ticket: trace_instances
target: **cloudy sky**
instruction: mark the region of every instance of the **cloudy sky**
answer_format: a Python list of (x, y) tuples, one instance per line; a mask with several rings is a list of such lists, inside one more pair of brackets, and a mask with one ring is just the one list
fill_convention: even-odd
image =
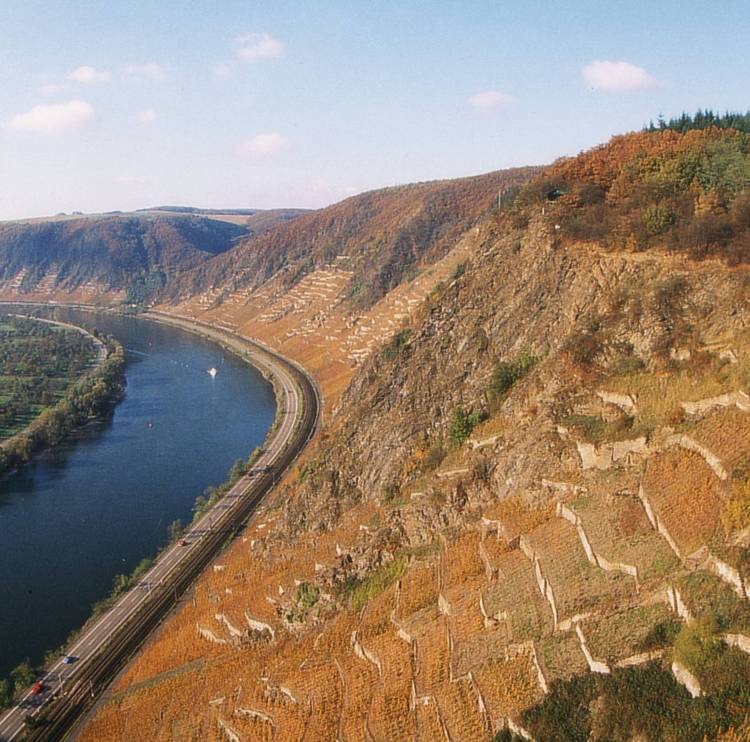
[(563, 1), (558, 2), (363, 0), (177, 2), (173, 0), (0, 1), (0, 219), (82, 210), (87, 212), (170, 204), (227, 207), (321, 206), (366, 189), (406, 182), (474, 174), (504, 167), (545, 162), (604, 141), (612, 134), (639, 128), (651, 118), (704, 108), (748, 110), (750, 15), (746, 1)]

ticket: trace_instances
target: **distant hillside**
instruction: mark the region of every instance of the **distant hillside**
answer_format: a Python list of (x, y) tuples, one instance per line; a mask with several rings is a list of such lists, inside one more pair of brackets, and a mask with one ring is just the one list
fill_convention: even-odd
[(163, 206), (150, 207), (136, 210), (136, 213), (145, 212), (168, 212), (186, 214), (200, 214), (204, 215), (227, 214), (251, 216), (259, 212), (257, 209), (206, 209), (198, 207), (161, 205)]
[(102, 291), (134, 291), (139, 299), (182, 271), (193, 268), (211, 257), (229, 249), (237, 238), (248, 233), (243, 227), (203, 217), (174, 215), (153, 217), (119, 216), (30, 223), (16, 222), (0, 224), (0, 286), (12, 284), (22, 292), (33, 292), (44, 282), (48, 290), (72, 292), (86, 284), (99, 286)]
[(349, 297), (360, 306), (369, 306), (398, 284), (422, 263), (431, 263), (443, 256), (466, 230), (488, 214), (496, 203), (499, 191), (532, 178), (537, 168), (518, 168), (469, 178), (413, 184), (374, 191), (355, 196), (329, 207), (302, 215), (290, 223), (281, 225), (256, 239), (245, 240), (230, 252), (201, 266), (165, 288), (164, 299), (175, 300), (219, 288), (228, 292), (256, 288), (280, 271), (287, 288), (315, 269), (334, 264), (353, 273), (349, 287)]
[(133, 213), (141, 215), (168, 215), (173, 214), (202, 216), (247, 227), (248, 234), (258, 234), (266, 231), (280, 223), (293, 220), (309, 211), (305, 209), (206, 209), (197, 207), (175, 206), (159, 206), (150, 208), (138, 210)]
[(305, 214), (309, 213), (309, 210), (297, 209), (271, 209), (269, 210), (259, 210), (245, 219), (243, 223), (249, 234), (256, 235), (266, 232), (280, 224), (294, 220)]

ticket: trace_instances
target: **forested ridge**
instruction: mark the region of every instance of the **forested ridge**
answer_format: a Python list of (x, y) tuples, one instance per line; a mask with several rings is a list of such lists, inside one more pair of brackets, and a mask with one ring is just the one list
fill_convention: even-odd
[(702, 129), (714, 127), (739, 130), (750, 134), (750, 112), (745, 113), (731, 112), (720, 114), (708, 109), (700, 109), (693, 115), (684, 112), (679, 116), (666, 119), (660, 116), (655, 124), (652, 120), (645, 129), (650, 132), (668, 129), (678, 131), (683, 133), (692, 129)]
[[(612, 250), (648, 251), (656, 249), (685, 254), (695, 259), (718, 258), (732, 265), (750, 263), (750, 116), (738, 115), (741, 130), (723, 126), (734, 119), (729, 113), (725, 118), (691, 117), (676, 119), (660, 128), (614, 137), (610, 142), (573, 158), (562, 159), (545, 169), (544, 173), (514, 194), (515, 199), (509, 211), (516, 214), (516, 222), (523, 221), (527, 205), (545, 203), (550, 219), (556, 221), (562, 239), (593, 242)], [(714, 121), (709, 126), (703, 127), (704, 120)]]
[(0, 282), (16, 281), (22, 291), (35, 291), (46, 278), (52, 290), (73, 291), (87, 285), (98, 285), (101, 290), (125, 291), (127, 300), (136, 303), (144, 301), (171, 277), (229, 249), (236, 239), (248, 233), (244, 227), (192, 214), (156, 215), (139, 215), (112, 216), (32, 223), (12, 222), (0, 224)]

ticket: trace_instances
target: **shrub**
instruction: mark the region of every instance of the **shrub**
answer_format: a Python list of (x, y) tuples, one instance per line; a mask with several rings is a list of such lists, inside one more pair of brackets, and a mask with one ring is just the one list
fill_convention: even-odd
[(601, 323), (597, 317), (590, 317), (585, 328), (579, 333), (572, 335), (565, 344), (565, 349), (572, 362), (579, 367), (586, 370), (591, 368), (604, 347), (604, 335), (601, 327)]
[(10, 681), (4, 678), (0, 678), (0, 709), (4, 708), (10, 704), (12, 700), (13, 693), (11, 687)]
[(408, 344), (412, 331), (408, 327), (399, 331), (393, 336), (391, 340), (382, 351), (382, 356), (385, 360), (390, 362), (396, 358)]
[(568, 189), (565, 183), (561, 178), (550, 178), (542, 176), (531, 181), (523, 186), (515, 199), (515, 204), (522, 207), (532, 205), (542, 204), (555, 199)]
[(402, 558), (398, 558), (369, 572), (365, 576), (349, 578), (344, 585), (344, 591), (348, 598), (350, 606), (355, 610), (361, 610), (370, 600), (378, 595), (402, 576), (406, 569), (406, 561)]
[(521, 189), (519, 185), (512, 185), (501, 192), (498, 198), (498, 206), (500, 210), (509, 210), (514, 204)]
[(628, 375), (637, 373), (643, 370), (646, 366), (643, 360), (633, 353), (627, 353), (619, 355), (614, 361), (610, 369), (613, 374), (618, 375)]
[(631, 432), (633, 427), (634, 419), (629, 416), (621, 416), (612, 421), (607, 421), (598, 416), (576, 414), (565, 417), (563, 421), (565, 426), (574, 428), (589, 442), (597, 444), (607, 440), (615, 440)]
[(692, 671), (697, 672), (707, 661), (711, 655), (716, 653), (718, 645), (720, 641), (717, 636), (718, 628), (716, 620), (711, 616), (704, 616), (688, 624), (683, 625), (675, 641), (674, 648), (674, 655), (675, 659)]
[(576, 194), (581, 205), (586, 206), (601, 203), (605, 200), (606, 195), (606, 191), (601, 185), (594, 183), (588, 182), (583, 184), (576, 189)]
[(602, 242), (612, 232), (614, 225), (612, 210), (602, 203), (596, 203), (583, 210), (574, 212), (574, 214), (564, 221), (565, 234), (577, 241)]
[(484, 412), (467, 412), (460, 408), (455, 408), (452, 415), (448, 433), (451, 443), (456, 446), (463, 444), (469, 437), (474, 427), (480, 422), (487, 418)]
[(297, 588), (295, 596), (295, 601), (301, 610), (308, 610), (318, 603), (320, 592), (318, 587), (307, 582), (302, 582)]
[(22, 662), (13, 669), (10, 674), (10, 678), (13, 684), (14, 692), (16, 694), (20, 693), (34, 681), (35, 677), (35, 673), (27, 661)]
[[(560, 235), (575, 240), (595, 241), (606, 248), (637, 250), (666, 246), (699, 259), (716, 255), (731, 263), (747, 262), (750, 258), (750, 143), (746, 115), (707, 116), (700, 112), (698, 127), (690, 116), (675, 119), (675, 132), (663, 122), (650, 133), (631, 134), (615, 138), (608, 144), (572, 158), (561, 160), (527, 185), (520, 194), (512, 218), (518, 213), (528, 217), (534, 205), (567, 190), (571, 193), (555, 211), (555, 218), (563, 226)], [(708, 121), (723, 121), (727, 132), (704, 123)], [(732, 130), (731, 122), (742, 128), (742, 132)]]
[(538, 362), (538, 357), (531, 355), (527, 351), (523, 351), (514, 358), (508, 361), (504, 361), (500, 362), (496, 365), (491, 378), (488, 391), (488, 395), (491, 400), (497, 400), (505, 396), (515, 384), (519, 380), (525, 376)]
[(531, 732), (534, 738), (551, 742), (585, 742), (589, 739), (590, 719), (589, 703), (596, 697), (599, 678), (592, 675), (574, 677), (566, 681), (556, 681), (551, 684), (550, 692), (541, 703), (522, 713), (522, 722)]
[(711, 666), (712, 673), (721, 680), (708, 695), (693, 699), (666, 668), (655, 662), (638, 667), (615, 669), (610, 676), (579, 676), (551, 683), (550, 692), (541, 703), (523, 712), (521, 716), (522, 723), (536, 739), (554, 741), (601, 739), (613, 742), (679, 740), (683, 742), (702, 742), (706, 739), (715, 739), (718, 732), (743, 721), (750, 697), (750, 663), (744, 653), (721, 646), (717, 653), (718, 662)]
[(643, 218), (646, 231), (649, 236), (654, 236), (664, 233), (675, 221), (675, 215), (670, 208), (658, 204), (647, 206)]
[(675, 639), (681, 630), (682, 625), (677, 619), (667, 619), (654, 625), (638, 646), (639, 651), (645, 652), (673, 645)]

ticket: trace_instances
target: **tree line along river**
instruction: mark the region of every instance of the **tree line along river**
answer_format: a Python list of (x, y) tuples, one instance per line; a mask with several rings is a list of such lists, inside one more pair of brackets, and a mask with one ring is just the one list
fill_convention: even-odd
[(231, 465), (262, 443), (276, 413), (273, 389), (258, 371), (219, 346), (178, 329), (130, 317), (57, 308), (43, 315), (115, 336), (125, 348), (127, 386), (124, 400), (116, 407), (111, 418), (88, 424), (54, 449), (39, 453), (27, 466), (0, 479), (0, 678), (25, 659), (38, 664), (47, 650), (57, 647), (90, 616), (92, 604), (108, 595), (116, 575), (130, 573), (143, 558), (152, 556), (168, 539), (167, 529), (175, 519), (190, 522), (194, 500), (209, 486), (223, 482)]

